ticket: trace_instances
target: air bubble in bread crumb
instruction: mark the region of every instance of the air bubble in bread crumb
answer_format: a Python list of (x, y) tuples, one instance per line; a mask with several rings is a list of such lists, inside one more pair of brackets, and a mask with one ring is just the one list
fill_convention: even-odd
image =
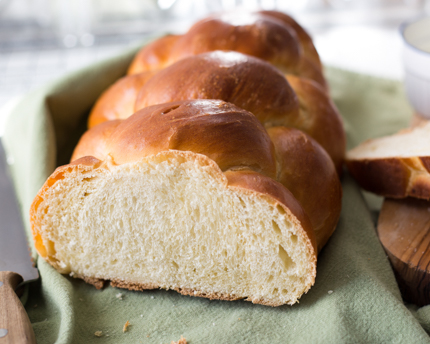
[(333, 293), (333, 290), (329, 290), (328, 293), (329, 295)]

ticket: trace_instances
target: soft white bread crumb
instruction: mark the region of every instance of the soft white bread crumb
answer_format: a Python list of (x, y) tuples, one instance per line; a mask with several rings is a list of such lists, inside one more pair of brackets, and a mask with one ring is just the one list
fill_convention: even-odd
[(46, 251), (46, 259), (64, 274), (73, 272), (76, 276), (118, 281), (168, 289), (194, 291), (195, 295), (223, 299), (244, 298), (255, 303), (271, 305), (292, 304), (313, 285), (315, 278), (316, 256), (309, 239), (292, 213), (269, 196), (245, 189), (229, 187), (225, 176), (213, 162), (201, 155), (188, 152), (172, 157), (152, 156), (133, 163), (114, 165), (107, 162), (95, 169), (70, 169), (52, 185), (44, 189), (39, 202), (35, 202), (32, 219), (36, 236), (40, 236)]

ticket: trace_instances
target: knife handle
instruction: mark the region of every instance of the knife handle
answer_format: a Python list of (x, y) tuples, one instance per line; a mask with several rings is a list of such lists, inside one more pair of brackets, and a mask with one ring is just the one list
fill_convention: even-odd
[(22, 282), (22, 277), (17, 273), (6, 271), (0, 271), (0, 344), (30, 343), (31, 344), (36, 343), (34, 332), (27, 314), (21, 302), (15, 292), (16, 287)]

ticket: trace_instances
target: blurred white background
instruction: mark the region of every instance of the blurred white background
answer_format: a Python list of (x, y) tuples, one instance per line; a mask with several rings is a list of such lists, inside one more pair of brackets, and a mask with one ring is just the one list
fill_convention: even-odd
[(0, 107), (8, 101), (70, 71), (116, 54), (143, 41), (147, 37), (168, 32), (177, 33), (184, 32), (195, 21), (211, 13), (240, 7), (250, 9), (277, 9), (293, 15), (311, 34), (324, 63), (355, 71), (391, 78), (402, 79), (400, 23), (424, 15), (430, 11), (430, 0), (207, 0), (73, 0), (0, 0)]

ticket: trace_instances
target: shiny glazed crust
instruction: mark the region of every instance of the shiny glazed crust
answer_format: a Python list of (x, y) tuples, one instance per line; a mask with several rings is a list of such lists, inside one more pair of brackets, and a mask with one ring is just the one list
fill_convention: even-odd
[(105, 91), (99, 98), (95, 104), (88, 122), (88, 127), (92, 127), (103, 122), (118, 119), (124, 119), (132, 115), (134, 112), (135, 103), (138, 92), (154, 73), (152, 72), (146, 72), (121, 78)]
[(273, 11), (251, 12), (234, 12), (215, 15), (200, 21), (193, 25), (186, 34), (179, 36), (169, 36), (159, 43), (154, 43), (145, 47), (139, 52), (129, 68), (128, 74), (160, 70), (186, 57), (216, 50), (241, 52), (262, 59), (274, 65), (283, 72), (313, 79), (325, 88), (327, 87), (322, 71), (318, 55), (308, 34), (291, 18), (285, 14)]
[(412, 197), (430, 200), (430, 156), (424, 157), (414, 157), (406, 158), (400, 157), (396, 158), (374, 159), (348, 160), (347, 167), (351, 174), (364, 189), (382, 196), (394, 198), (401, 198)]
[(321, 250), (335, 230), (341, 209), (342, 188), (338, 177), (330, 158), (324, 149), (313, 139), (299, 130), (285, 127), (273, 127), (268, 129), (269, 135), (274, 143), (278, 164), (277, 180), (289, 190), (300, 203), (305, 211), (309, 216), (315, 232), (319, 250)]
[[(261, 60), (235, 52), (224, 52), (216, 51), (186, 58), (157, 73), (144, 84), (137, 93), (135, 111), (151, 105), (175, 101), (191, 99), (220, 99), (234, 104), (254, 114), (265, 127), (276, 126), (280, 125), (298, 128), (314, 138), (328, 153), (333, 160), (338, 171), (340, 173), (345, 151), (345, 136), (341, 118), (335, 106), (326, 93), (317, 83), (310, 80), (289, 75), (286, 79), (277, 69)], [(109, 106), (120, 107), (112, 104), (113, 97), (107, 97), (113, 92), (123, 92), (116, 84), (101, 97), (97, 104), (107, 103), (106, 108)], [(98, 106), (91, 113), (89, 122), (101, 122), (104, 114), (98, 111), (102, 106)], [(119, 115), (115, 118), (126, 118), (129, 114), (129, 110)]]

